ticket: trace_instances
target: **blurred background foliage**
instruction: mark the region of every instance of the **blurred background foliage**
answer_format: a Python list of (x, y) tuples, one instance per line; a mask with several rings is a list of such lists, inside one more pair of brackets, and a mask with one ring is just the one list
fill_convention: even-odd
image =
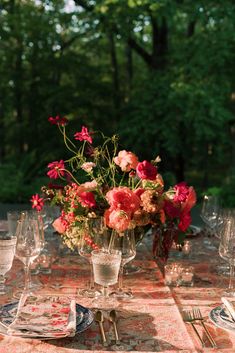
[(40, 186), (48, 182), (46, 177), (47, 165), (51, 161), (63, 159), (65, 155), (65, 148), (56, 128), (48, 123), (48, 116), (64, 115), (70, 120), (69, 129), (72, 135), (84, 125), (94, 130), (101, 129), (106, 135), (119, 134), (121, 148), (134, 151), (142, 160), (154, 158), (159, 154), (162, 160), (159, 169), (169, 184), (184, 180), (195, 186), (199, 196), (208, 190), (222, 195), (224, 204), (235, 207), (235, 117), (235, 4), (233, 0), (87, 0), (0, 0), (0, 117), (1, 121), (0, 138), (0, 202), (28, 202), (31, 194), (40, 191)]

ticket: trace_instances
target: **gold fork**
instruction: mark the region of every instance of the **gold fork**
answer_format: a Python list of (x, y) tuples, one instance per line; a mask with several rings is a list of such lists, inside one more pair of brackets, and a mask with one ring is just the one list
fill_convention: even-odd
[(204, 320), (202, 316), (201, 312), (199, 308), (195, 309), (193, 309), (193, 317), (195, 321), (200, 321), (201, 324), (204, 329), (207, 336), (212, 346), (213, 347), (217, 347), (217, 345), (207, 328), (205, 324), (204, 325)]
[(205, 347), (205, 344), (200, 335), (197, 329), (194, 324), (194, 320), (195, 321), (190, 311), (184, 311), (182, 312), (183, 318), (183, 320), (188, 323), (191, 324), (191, 325), (194, 330), (194, 331), (199, 339), (202, 345), (202, 347)]

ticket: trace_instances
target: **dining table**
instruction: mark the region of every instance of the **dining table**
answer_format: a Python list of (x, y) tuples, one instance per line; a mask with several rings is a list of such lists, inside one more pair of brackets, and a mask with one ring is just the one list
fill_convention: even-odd
[[(0, 334), (0, 353), (70, 353), (93, 352), (99, 353), (112, 351), (127, 352), (158, 352), (171, 353), (180, 352), (184, 353), (205, 352), (235, 352), (235, 328), (232, 330), (221, 328), (211, 321), (209, 314), (212, 309), (222, 305), (221, 298), (228, 283), (228, 276), (218, 273), (218, 265), (221, 261), (218, 252), (218, 241), (214, 239), (214, 246), (208, 249), (203, 238), (203, 233), (199, 232), (188, 238), (191, 250), (187, 255), (175, 249), (170, 252), (167, 264), (176, 263), (193, 266), (194, 272), (194, 282), (192, 286), (168, 286), (165, 281), (164, 273), (152, 253), (152, 239), (151, 234), (145, 236), (138, 246), (135, 259), (131, 263), (133, 269), (124, 275), (124, 286), (131, 289), (133, 294), (132, 298), (114, 299), (113, 306), (103, 309), (104, 317), (104, 329), (108, 344), (103, 345), (99, 324), (94, 320), (86, 330), (72, 337), (47, 340), (32, 338), (25, 338)], [(60, 246), (50, 274), (40, 273), (36, 276), (32, 276), (32, 280), (39, 280), (43, 286), (35, 292), (39, 294), (73, 298), (77, 303), (89, 309), (94, 313), (98, 310), (98, 299), (88, 298), (81, 295), (81, 289), (86, 287), (89, 280), (89, 263), (75, 251), (71, 252), (66, 247)], [(7, 276), (7, 285), (12, 288), (8, 294), (0, 296), (0, 306), (6, 305), (14, 300), (13, 296), (24, 280), (23, 264), (18, 260), (14, 259), (13, 265)], [(216, 343), (216, 348), (212, 346), (200, 321), (195, 322), (195, 326), (203, 340), (203, 347), (191, 324), (184, 321), (183, 312), (187, 310), (191, 310), (200, 308), (206, 327)], [(116, 310), (118, 320), (117, 326), (120, 342), (116, 343), (115, 338), (114, 326), (109, 319), (109, 314), (112, 309)]]

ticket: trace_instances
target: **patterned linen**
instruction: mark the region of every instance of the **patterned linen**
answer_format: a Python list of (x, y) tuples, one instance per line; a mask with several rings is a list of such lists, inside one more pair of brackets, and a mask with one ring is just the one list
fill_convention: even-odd
[[(193, 254), (188, 258), (174, 258), (172, 253), (169, 262), (176, 261), (193, 264), (195, 271), (195, 287), (182, 287), (170, 288), (165, 285), (162, 275), (156, 264), (151, 258), (151, 253), (150, 249), (151, 239), (146, 239), (138, 250), (138, 255), (133, 264), (142, 268), (138, 273), (131, 274), (124, 276), (124, 286), (131, 288), (135, 298), (127, 300), (118, 300), (115, 305), (119, 319), (117, 323), (121, 341), (121, 346), (116, 346), (114, 337), (113, 326), (108, 319), (109, 309), (105, 310), (104, 328), (108, 339), (108, 347), (103, 347), (98, 324), (94, 322), (86, 331), (71, 337), (49, 341), (45, 341), (14, 337), (2, 336), (0, 343), (0, 353), (73, 353), (90, 352), (101, 353), (105, 351), (136, 352), (192, 353), (201, 352), (235, 353), (235, 333), (218, 328), (209, 320), (208, 315), (211, 310), (221, 304), (221, 293), (228, 282), (227, 278), (217, 274), (216, 267), (219, 259), (216, 249), (208, 255), (208, 251), (203, 246), (200, 236), (192, 239), (193, 245)], [(97, 307), (96, 300), (83, 298), (78, 294), (78, 290), (86, 286), (89, 278), (89, 272), (88, 263), (78, 255), (67, 254), (54, 263), (51, 276), (40, 275), (40, 279), (45, 286), (41, 293), (54, 296), (75, 298), (76, 302), (95, 311)], [(207, 327), (213, 336), (218, 346), (218, 350), (211, 348), (199, 323), (196, 326), (204, 338), (206, 347), (202, 348), (191, 326), (183, 322), (180, 312), (186, 309), (191, 309), (199, 306), (206, 321)], [(16, 260), (12, 269), (9, 273), (8, 283), (16, 287), (19, 282), (21, 264)], [(1, 303), (9, 302), (9, 297), (1, 297)]]

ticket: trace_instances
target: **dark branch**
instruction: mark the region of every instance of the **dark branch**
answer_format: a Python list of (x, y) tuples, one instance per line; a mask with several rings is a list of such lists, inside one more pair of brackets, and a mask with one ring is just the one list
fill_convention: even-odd
[(85, 0), (74, 0), (75, 4), (82, 7), (83, 8), (88, 11), (93, 11), (94, 7), (94, 6), (89, 5)]
[(147, 64), (151, 66), (152, 60), (152, 56), (137, 43), (133, 38), (129, 38), (128, 41), (128, 45), (140, 55)]

